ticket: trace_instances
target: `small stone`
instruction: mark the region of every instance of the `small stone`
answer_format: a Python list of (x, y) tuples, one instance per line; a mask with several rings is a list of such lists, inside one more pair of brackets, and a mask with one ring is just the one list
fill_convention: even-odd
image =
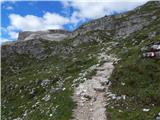
[(93, 97), (87, 94), (82, 95), (89, 100)]
[(81, 100), (85, 100), (86, 99), (82, 96), (81, 95)]
[(51, 96), (50, 95), (46, 95), (41, 99), (45, 101), (46, 101), (46, 102), (50, 100)]
[(66, 88), (61, 89), (64, 91)]
[(50, 80), (46, 79), (47, 80), (42, 80), (41, 85), (42, 86), (44, 87), (48, 85), (49, 83), (50, 85)]
[(91, 101), (90, 106), (93, 106), (93, 103)]
[(22, 118), (18, 117), (19, 118), (12, 119), (15, 120), (22, 120)]
[(83, 107), (84, 105), (82, 102), (81, 106)]
[(115, 106), (111, 106), (112, 110), (114, 107)]
[(125, 83), (121, 82), (121, 85), (124, 86), (125, 86)]
[(52, 87), (50, 91), (51, 94), (53, 94), (61, 92), (63, 90), (60, 88), (54, 88)]
[(35, 93), (35, 88), (33, 88), (30, 92), (29, 94), (32, 95)]
[(94, 89), (95, 91), (104, 92), (105, 91), (105, 87), (95, 87)]
[(115, 98), (117, 99), (115, 100), (120, 100), (121, 98), (121, 96), (119, 96)]
[(156, 120), (160, 120), (160, 116), (158, 116), (157, 115)]
[(94, 103), (97, 99), (95, 96), (93, 99), (93, 101)]
[(112, 96), (112, 99), (115, 100), (116, 98), (116, 96)]
[(153, 20), (157, 19), (157, 16), (153, 16), (152, 19), (155, 19)]
[(118, 110), (120, 112), (124, 112), (122, 110)]
[(150, 109), (148, 109), (144, 108), (143, 111), (146, 112), (150, 111)]
[(127, 99), (126, 98), (126, 95), (122, 95), (123, 100)]
[(51, 117), (54, 115), (52, 114), (48, 115)]
[(24, 117), (27, 116), (27, 109), (23, 115)]
[(104, 85), (102, 86), (107, 85), (109, 84), (109, 82), (106, 78), (105, 80), (101, 79), (100, 81), (101, 85)]

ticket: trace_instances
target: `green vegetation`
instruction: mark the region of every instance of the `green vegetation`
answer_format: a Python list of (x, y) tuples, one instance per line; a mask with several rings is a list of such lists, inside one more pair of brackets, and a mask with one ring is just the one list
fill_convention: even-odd
[[(72, 110), (75, 105), (71, 98), (73, 91), (73, 86), (72, 88), (73, 80), (77, 78), (80, 72), (84, 71), (91, 66), (97, 63), (97, 54), (99, 51), (100, 45), (96, 43), (91, 44), (82, 44), (73, 49), (72, 53), (65, 55), (66, 54), (55, 55), (47, 58), (43, 60), (39, 60), (25, 55), (14, 54), (6, 59), (8, 60), (2, 59), (2, 95), (2, 119), (7, 120), (18, 118), (18, 117), (23, 118), (26, 112), (28, 117), (25, 119), (32, 120), (38, 119), (41, 120), (51, 119), (54, 120), (66, 120), (70, 118), (72, 114)], [(46, 86), (42, 86), (43, 80), (51, 80)], [(53, 46), (56, 44), (53, 42), (47, 43), (42, 41), (42, 44), (49, 44), (49, 46)], [(46, 101), (42, 99), (46, 96), (44, 95), (50, 95), (50, 100)], [(69, 44), (62, 42), (60, 45), (71, 47)], [(50, 50), (48, 47), (48, 52)]]
[[(138, 31), (127, 38), (120, 40), (121, 42), (110, 51), (111, 52), (118, 55), (117, 56), (121, 59), (115, 67), (115, 68), (110, 79), (112, 81), (112, 85), (110, 89), (112, 93), (116, 94), (117, 96), (126, 95), (126, 99), (124, 100), (111, 100), (111, 103), (107, 108), (109, 119), (110, 120), (154, 120), (157, 115), (160, 111), (160, 77), (160, 61), (156, 59), (144, 58), (142, 58), (141, 48), (150, 43), (154, 41), (159, 41), (160, 37), (158, 31), (157, 33), (152, 39), (148, 37), (149, 33), (156, 31), (160, 28), (154, 26), (159, 26), (159, 23), (155, 21), (151, 26), (150, 29), (145, 28), (140, 32)], [(149, 111), (144, 113), (143, 109), (149, 109)]]
[[(154, 120), (156, 116), (160, 111), (160, 61), (156, 59), (142, 58), (141, 48), (154, 41), (160, 41), (160, 25), (159, 8), (155, 8), (154, 3), (137, 10), (129, 12), (120, 18), (113, 17), (114, 20), (120, 20), (115, 24), (121, 24), (121, 22), (127, 21), (129, 17), (135, 14), (140, 15), (144, 13), (148, 13), (149, 10), (154, 12), (152, 16), (157, 16), (153, 22), (139, 31), (133, 33), (129, 36), (125, 38), (116, 38), (113, 36), (107, 34), (107, 32), (114, 34), (115, 30), (108, 31), (102, 30), (95, 30), (89, 31), (82, 35), (78, 35), (74, 38), (58, 42), (42, 40), (37, 40), (36, 44), (32, 44), (33, 40), (24, 42), (28, 42), (28, 46), (33, 45), (33, 47), (40, 47), (44, 48), (44, 53), (47, 57), (44, 59), (35, 59), (32, 55), (15, 53), (6, 58), (2, 58), (2, 75), (1, 79), (2, 87), (2, 111), (1, 115), (3, 120), (12, 120), (16, 118), (23, 118), (26, 120), (69, 120), (72, 116), (72, 110), (76, 105), (72, 99), (74, 80), (78, 78), (80, 73), (82, 73), (92, 66), (98, 63), (98, 59), (97, 58), (98, 54), (109, 50), (108, 54), (114, 54), (121, 60), (115, 66), (115, 68), (110, 78), (112, 84), (110, 88), (110, 91), (118, 96), (125, 95), (125, 99), (115, 100), (111, 100), (109, 106), (107, 106), (107, 112), (108, 120)], [(95, 70), (93, 70), (84, 77), (89, 78), (95, 74)], [(72, 45), (77, 40), (81, 40), (77, 46)], [(6, 49), (8, 45), (2, 46), (2, 50)], [(143, 111), (144, 108), (149, 109), (148, 113)], [(84, 82), (83, 81), (77, 81), (76, 85), (80, 82)], [(146, 19), (150, 19), (148, 15)], [(90, 22), (85, 25), (90, 25)]]

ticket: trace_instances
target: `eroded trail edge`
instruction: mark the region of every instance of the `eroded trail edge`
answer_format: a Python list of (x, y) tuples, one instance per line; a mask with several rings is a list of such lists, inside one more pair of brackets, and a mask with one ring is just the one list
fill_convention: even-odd
[(76, 108), (73, 111), (73, 120), (107, 120), (106, 111), (106, 107), (105, 107), (107, 103), (105, 95), (107, 93), (110, 83), (108, 79), (110, 76), (114, 68), (113, 63), (116, 59), (110, 56), (104, 55), (105, 59), (104, 63), (96, 68), (97, 72), (96, 73), (91, 79), (87, 80), (84, 82), (79, 84), (79, 86), (75, 88), (74, 92), (73, 99), (77, 104)]

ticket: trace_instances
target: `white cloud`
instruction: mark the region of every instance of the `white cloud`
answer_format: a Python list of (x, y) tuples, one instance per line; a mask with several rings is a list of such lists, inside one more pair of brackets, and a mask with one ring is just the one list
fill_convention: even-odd
[(11, 39), (17, 39), (18, 37), (18, 32), (10, 31), (8, 33)]
[(4, 0), (0, 0), (0, 2), (4, 2)]
[(105, 16), (106, 15), (110, 15), (116, 12), (117, 13), (118, 13), (134, 9), (136, 7), (139, 5), (144, 4), (147, 0), (130, 0), (119, 0), (117, 3), (117, 0), (99, 0), (97, 3), (97, 0), (74, 0), (70, 1), (62, 1), (62, 5), (63, 4), (65, 8), (68, 7), (72, 7), (74, 10), (70, 19), (71, 23), (75, 24), (74, 25), (81, 21), (85, 20), (86, 19), (94, 19)]
[(7, 6), (6, 9), (9, 10), (13, 10), (13, 7), (11, 6)]
[(42, 17), (35, 16), (33, 15), (29, 15), (23, 16), (16, 14), (10, 14), (9, 17), (10, 21), (10, 25), (7, 28), (8, 34), (9, 34), (11, 39), (16, 39), (18, 37), (18, 33), (14, 31), (37, 31), (51, 29), (63, 29), (63, 26), (68, 23), (69, 23), (69, 18), (64, 17), (60, 15), (59, 14), (46, 12)]
[[(87, 19), (94, 19), (102, 17), (106, 15), (110, 15), (116, 12), (117, 13), (123, 12), (126, 11), (133, 9), (138, 6), (146, 2), (148, 0), (136, 0), (138, 1), (132, 0), (121, 0), (117, 2), (117, 0), (106, 0), (99, 0), (98, 2), (95, 0), (73, 0), (69, 1), (61, 1), (64, 7), (64, 10), (71, 13), (68, 13), (67, 17), (65, 17), (61, 15), (56, 13), (44, 12), (42, 16), (41, 17), (33, 15), (28, 15), (22, 16), (18, 14), (10, 14), (9, 17), (10, 21), (10, 25), (7, 28), (8, 35), (9, 35), (11, 39), (16, 39), (18, 36), (18, 32), (16, 31), (36, 31), (50, 29), (63, 29), (64, 25), (70, 24), (71, 25), (70, 28), (74, 28), (76, 27), (78, 23), (83, 22)], [(9, 8), (7, 9), (11, 9), (13, 8)], [(72, 10), (69, 9), (73, 9), (73, 13)]]
[(63, 26), (65, 24), (69, 23), (69, 19), (62, 16), (58, 14), (54, 13), (55, 14), (51, 13), (47, 12), (48, 13), (45, 13), (43, 17), (44, 21), (45, 24), (50, 25), (58, 25)]
[(19, 0), (0, 0), (0, 4), (1, 3), (7, 2), (14, 3), (17, 1), (21, 1)]
[(6, 42), (13, 41), (5, 38), (1, 38), (0, 41), (0, 45)]
[(69, 23), (69, 19), (65, 17), (61, 16), (60, 15), (55, 13), (50, 13), (48, 12), (46, 13), (41, 17), (36, 16), (32, 15), (21, 16), (17, 14), (11, 14), (9, 15), (10, 21), (11, 23), (9, 27), (8, 25), (8, 29), (13, 30), (33, 31), (49, 29), (59, 29), (64, 27), (62, 26), (68, 23)]

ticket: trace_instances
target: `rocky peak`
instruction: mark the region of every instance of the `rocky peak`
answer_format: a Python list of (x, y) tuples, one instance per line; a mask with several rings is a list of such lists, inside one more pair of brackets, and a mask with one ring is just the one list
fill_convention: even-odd
[(53, 41), (58, 41), (62, 40), (67, 37), (69, 37), (67, 36), (71, 33), (69, 31), (61, 30), (55, 30), (49, 29), (51, 30), (41, 31), (28, 31), (20, 32), (18, 37), (18, 41), (23, 41), (37, 39), (41, 39)]
[[(52, 29), (44, 31), (28, 31), (20, 32), (19, 35), (18, 40), (12, 44), (9, 44), (3, 47), (6, 49), (2, 51), (2, 57), (10, 55), (10, 53), (12, 53), (31, 54), (37, 58), (37, 56), (40, 57), (44, 50), (38, 50), (43, 48), (43, 44), (45, 43), (47, 44), (46, 40), (49, 42), (56, 41), (60, 41), (72, 38), (72, 43), (71, 41), (70, 45), (77, 46), (81, 44), (82, 43), (95, 42), (99, 42), (103, 39), (107, 40), (111, 38), (115, 38), (119, 37), (124, 38), (130, 36), (131, 34), (141, 30), (146, 27), (148, 29), (147, 27), (156, 21), (159, 22), (160, 20), (160, 2), (149, 2), (144, 5), (136, 8), (135, 10), (124, 13), (117, 15), (106, 16), (92, 21), (84, 24), (75, 30), (75, 31), (71, 32), (63, 30), (52, 30)], [(55, 54), (56, 53), (58, 53), (56, 48)], [(40, 43), (42, 39), (43, 43)], [(63, 46), (59, 46), (60, 49)], [(59, 44), (55, 45), (58, 46)], [(98, 30), (97, 32), (95, 31)], [(37, 48), (36, 50), (34, 49)]]
[(83, 25), (79, 28), (74, 31), (74, 32), (78, 34), (78, 33), (82, 34), (88, 32), (86, 31), (97, 30), (106, 30), (107, 32), (115, 37), (124, 37), (128, 36), (132, 33), (137, 31), (140, 30), (146, 26), (150, 24), (157, 19), (160, 15), (156, 13), (160, 12), (160, 2), (158, 1), (151, 1), (149, 2), (148, 2), (144, 5), (136, 8), (135, 10), (120, 14), (116, 15), (105, 16), (101, 18), (94, 20)]

